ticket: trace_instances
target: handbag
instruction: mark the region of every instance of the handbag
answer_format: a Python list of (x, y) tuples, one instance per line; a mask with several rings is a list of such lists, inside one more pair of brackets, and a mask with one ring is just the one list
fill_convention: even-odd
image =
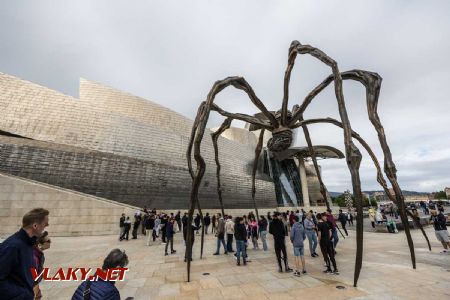
[(90, 290), (91, 285), (91, 281), (89, 280), (87, 280), (86, 283), (85, 290), (84, 288), (83, 295), (83, 300), (91, 300), (91, 288)]

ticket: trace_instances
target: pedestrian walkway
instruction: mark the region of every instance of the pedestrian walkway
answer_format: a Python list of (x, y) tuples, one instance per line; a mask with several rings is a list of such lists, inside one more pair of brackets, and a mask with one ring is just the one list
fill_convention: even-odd
[[(114, 248), (125, 249), (130, 261), (126, 281), (116, 283), (123, 299), (130, 297), (137, 299), (322, 299), (450, 299), (450, 255), (444, 256), (439, 254), (440, 246), (435, 240), (432, 228), (426, 229), (434, 247), (432, 254), (427, 251), (425, 242), (418, 231), (413, 232), (418, 263), (416, 271), (412, 269), (405, 237), (402, 233), (393, 235), (368, 232), (364, 232), (364, 260), (358, 288), (352, 288), (355, 251), (355, 232), (351, 231), (345, 240), (341, 238), (337, 248), (337, 259), (340, 275), (323, 274), (323, 257), (311, 258), (307, 246), (305, 252), (308, 275), (295, 278), (292, 273), (278, 273), (275, 256), (271, 240), (269, 251), (253, 250), (248, 251), (251, 262), (246, 266), (236, 266), (233, 255), (212, 256), (216, 246), (216, 241), (213, 235), (207, 235), (203, 260), (199, 259), (200, 238), (197, 234), (194, 249), (194, 260), (192, 264), (191, 282), (186, 282), (186, 265), (183, 261), (184, 249), (181, 233), (175, 235), (174, 247), (178, 252), (164, 257), (164, 244), (148, 247), (142, 234), (137, 240), (118, 242), (116, 236), (60, 237), (52, 238), (52, 248), (46, 252), (46, 266), (55, 269), (61, 267), (98, 267), (107, 253)], [(70, 299), (79, 282), (42, 282), (41, 287), (45, 299)], [(294, 264), (291, 244), (287, 241), (290, 264)]]

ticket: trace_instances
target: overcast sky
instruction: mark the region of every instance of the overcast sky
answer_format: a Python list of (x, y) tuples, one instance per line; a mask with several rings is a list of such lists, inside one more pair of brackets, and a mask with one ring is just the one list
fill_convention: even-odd
[[(0, 0), (0, 71), (40, 84), (73, 96), (78, 96), (78, 80), (82, 77), (146, 98), (170, 108), (193, 119), (199, 103), (204, 100), (214, 81), (230, 75), (243, 75), (271, 111), (281, 108), (283, 74), (287, 63), (288, 47), (293, 39), (318, 47), (338, 62), (341, 71), (357, 68), (378, 72), (384, 79), (379, 105), (379, 111), (397, 167), (401, 187), (406, 190), (435, 191), (450, 185), (450, 1), (230, 1), (80, 1), (6, 1)], [(309, 91), (330, 73), (329, 69), (311, 57), (299, 56), (291, 78), (289, 107), (300, 102)], [(364, 89), (358, 83), (344, 82), (344, 93), (353, 129), (363, 135), (382, 160), (377, 138), (367, 118)], [(321, 161), (325, 183), (330, 191), (342, 191), (351, 187), (350, 176), (344, 160)], [(242, 92), (230, 89), (224, 91), (217, 99), (217, 104), (230, 111), (250, 114), (258, 112)], [(318, 96), (307, 111), (306, 117), (339, 117), (332, 86)], [(344, 151), (342, 131), (329, 125), (316, 125), (311, 128), (313, 143), (333, 145)], [(361, 174), (363, 190), (379, 189), (368, 155), (364, 152)], [(208, 126), (218, 126), (222, 118), (212, 117)], [(299, 144), (305, 144), (300, 135)]]

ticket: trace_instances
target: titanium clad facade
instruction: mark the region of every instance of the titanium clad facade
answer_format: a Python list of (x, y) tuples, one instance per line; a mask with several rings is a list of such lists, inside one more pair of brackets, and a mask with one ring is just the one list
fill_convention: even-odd
[[(0, 72), (0, 172), (18, 176), (137, 206), (146, 206), (159, 209), (184, 209), (188, 207), (191, 179), (188, 172), (185, 154), (193, 121), (153, 102), (83, 79), (80, 82), (80, 98), (74, 98)], [(221, 137), (219, 141), (219, 157), (222, 167), (223, 196), (225, 208), (251, 208), (251, 171), (254, 153), (254, 134), (245, 130), (238, 130), (240, 137), (232, 140)], [(216, 169), (211, 137), (205, 133), (202, 151), (207, 167), (200, 191), (200, 200), (204, 208), (219, 208), (216, 190)], [(256, 199), (259, 207), (273, 208), (277, 206), (273, 183), (269, 176), (261, 171), (263, 167), (261, 162), (256, 182)]]

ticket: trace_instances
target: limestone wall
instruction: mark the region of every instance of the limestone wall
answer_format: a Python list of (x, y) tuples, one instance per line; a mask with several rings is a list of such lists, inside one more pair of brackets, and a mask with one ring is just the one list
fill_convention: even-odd
[(119, 218), (122, 213), (132, 216), (137, 209), (136, 207), (125, 205), (80, 193), (75, 192), (12, 176), (0, 174), (0, 237), (4, 238), (12, 234), (20, 228), (23, 215), (33, 208), (40, 207), (47, 208), (50, 212), (50, 225), (48, 229), (50, 236), (70, 236), (93, 235), (118, 234), (119, 230), (118, 222)]

